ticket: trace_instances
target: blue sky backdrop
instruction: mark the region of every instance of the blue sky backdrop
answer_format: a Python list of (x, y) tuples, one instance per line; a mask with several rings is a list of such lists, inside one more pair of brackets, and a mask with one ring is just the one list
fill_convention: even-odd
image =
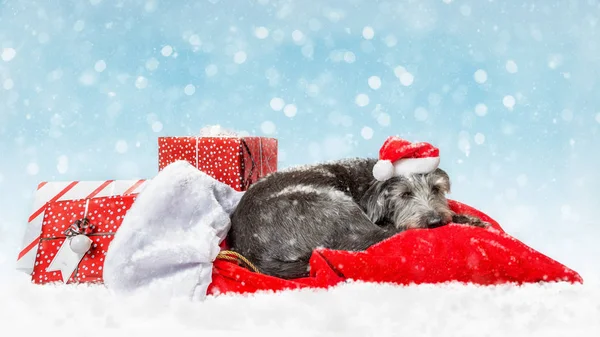
[(479, 208), (500, 222), (514, 236), (590, 277), (597, 278), (600, 231), (596, 213), (600, 206), (600, 150), (600, 0), (499, 1), (433, 0), (414, 1), (334, 0), (235, 0), (167, 1), (115, 0), (58, 1), (0, 0), (0, 269), (6, 276), (12, 270), (36, 185), (39, 181), (151, 178), (157, 173), (157, 136), (197, 135), (203, 126), (215, 124), (249, 134), (279, 138), (280, 168), (354, 156), (376, 156), (383, 141), (390, 135), (431, 142), (441, 149), (441, 165), (453, 178), (453, 198)]

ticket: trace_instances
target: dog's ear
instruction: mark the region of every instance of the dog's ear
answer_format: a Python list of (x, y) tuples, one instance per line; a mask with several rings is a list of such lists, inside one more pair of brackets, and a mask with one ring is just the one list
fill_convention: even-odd
[(387, 204), (389, 200), (388, 196), (389, 192), (386, 187), (387, 184), (384, 182), (374, 182), (369, 188), (362, 197), (360, 201), (360, 205), (365, 211), (368, 217), (373, 223), (377, 223), (382, 220), (383, 220), (386, 214)]
[(435, 186), (445, 193), (450, 193), (451, 191), (451, 184), (449, 176), (445, 171), (439, 168), (437, 168), (432, 174), (430, 177), (430, 185)]

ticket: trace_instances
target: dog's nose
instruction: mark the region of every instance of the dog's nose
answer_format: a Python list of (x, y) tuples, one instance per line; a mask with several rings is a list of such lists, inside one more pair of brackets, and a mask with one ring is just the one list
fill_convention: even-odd
[(443, 225), (442, 217), (438, 214), (436, 213), (432, 213), (428, 215), (427, 222), (428, 227), (433, 228)]

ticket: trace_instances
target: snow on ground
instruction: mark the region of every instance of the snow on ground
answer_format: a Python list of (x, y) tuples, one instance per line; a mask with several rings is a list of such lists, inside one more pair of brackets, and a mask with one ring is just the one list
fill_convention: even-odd
[[(595, 155), (600, 140), (599, 49), (598, 1), (542, 1), (525, 6), (519, 1), (432, 0), (403, 2), (362, 0), (303, 1), (273, 0), (238, 1), (235, 7), (224, 1), (78, 1), (13, 1), (0, 11), (0, 151), (6, 160), (0, 160), (0, 322), (5, 330), (53, 335), (128, 336), (133, 332), (170, 333), (183, 336), (209, 331), (211, 335), (280, 335), (283, 329), (302, 336), (324, 334), (338, 335), (479, 336), (600, 336), (600, 277), (597, 215), (600, 157)], [(486, 212), (501, 223), (510, 234), (581, 273), (587, 284), (492, 288), (454, 287), (397, 287), (357, 284), (345, 285), (328, 292), (299, 291), (250, 297), (230, 296), (210, 299), (204, 303), (164, 302), (155, 298), (121, 299), (100, 288), (78, 289), (33, 286), (13, 270), (35, 186), (43, 180), (129, 179), (156, 175), (156, 136), (228, 133), (228, 129), (247, 130), (239, 133), (278, 137), (280, 169), (350, 156), (375, 156), (385, 137), (398, 133), (408, 138), (426, 140), (441, 147), (443, 166), (453, 178), (453, 198)], [(222, 124), (224, 129), (199, 129), (206, 124)]]
[(0, 288), (0, 322), (4, 331), (18, 331), (32, 335), (57, 336), (85, 335), (90, 336), (129, 336), (133, 334), (150, 333), (154, 335), (195, 336), (206, 331), (211, 336), (282, 336), (286, 334), (294, 336), (321, 336), (325, 335), (350, 336), (528, 336), (598, 336), (600, 332), (600, 283), (578, 285), (560, 284), (484, 287), (454, 284), (433, 286), (427, 285), (403, 287), (381, 284), (354, 283), (342, 285), (329, 290), (301, 290), (250, 295), (225, 295), (209, 298), (204, 302), (158, 298), (152, 294), (126, 298), (117, 297), (101, 286), (37, 286), (27, 283), (25, 278), (4, 283)]

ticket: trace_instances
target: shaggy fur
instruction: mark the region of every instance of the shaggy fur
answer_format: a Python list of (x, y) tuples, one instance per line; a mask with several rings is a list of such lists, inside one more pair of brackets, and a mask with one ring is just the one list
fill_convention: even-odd
[(295, 168), (273, 173), (259, 180), (245, 192), (231, 218), (232, 222), (229, 237), (231, 249), (248, 258), (262, 273), (287, 279), (307, 276), (309, 259), (313, 250), (319, 247), (351, 251), (359, 251), (409, 228), (433, 228), (452, 222), (483, 226), (488, 225), (478, 219), (455, 214), (449, 209), (445, 194), (451, 190), (449, 176), (441, 169), (425, 175), (414, 175), (408, 178), (394, 177), (382, 183), (373, 178), (372, 170), (377, 159), (352, 159), (299, 168)]

